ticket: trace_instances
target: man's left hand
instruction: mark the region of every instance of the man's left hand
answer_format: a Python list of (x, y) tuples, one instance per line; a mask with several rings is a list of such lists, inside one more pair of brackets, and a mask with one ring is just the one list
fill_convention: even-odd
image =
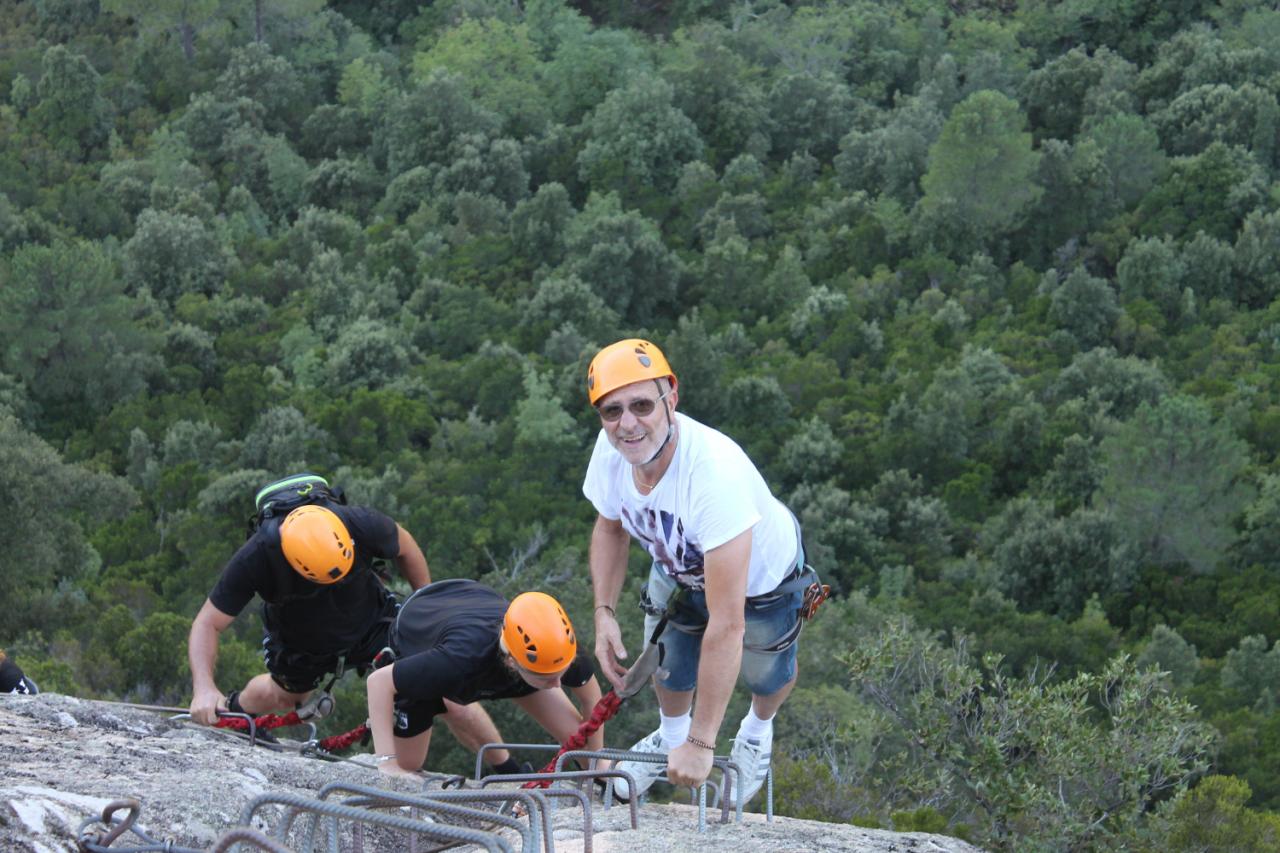
[(711, 771), (714, 755), (711, 750), (686, 742), (671, 751), (668, 758), (667, 771), (668, 780), (674, 785), (683, 786), (697, 786), (705, 782)]

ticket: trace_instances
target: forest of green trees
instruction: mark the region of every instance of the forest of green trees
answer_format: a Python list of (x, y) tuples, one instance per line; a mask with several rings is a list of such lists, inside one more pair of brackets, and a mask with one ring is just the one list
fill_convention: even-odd
[[(255, 488), (276, 477), (313, 469), (400, 521), (423, 546), (435, 577), (477, 577), (507, 593), (540, 588), (560, 596), (591, 646), (587, 544), (594, 513), (579, 488), (599, 422), (585, 401), (585, 366), (599, 346), (632, 334), (657, 341), (679, 374), (681, 409), (737, 439), (804, 524), (810, 559), (837, 591), (802, 638), (800, 686), (779, 717), (774, 759), (780, 814), (961, 836), (992, 850), (1266, 850), (1280, 847), (1280, 64), (1280, 4), (1255, 0), (438, 0), (0, 0), (0, 643), (45, 690), (101, 699), (185, 705), (190, 697), (186, 631), (225, 561), (244, 538)], [(223, 640), (217, 679), (228, 690), (260, 670), (260, 620), (248, 611)], [(609, 727), (609, 745), (627, 746), (654, 726), (656, 703), (644, 695)], [(346, 677), (332, 733), (364, 720), (362, 683)], [(489, 709), (512, 741), (538, 736), (513, 710)], [(469, 753), (439, 742), (431, 758), (442, 770), (469, 766)], [(645, 566), (637, 549), (625, 602), (637, 599)], [(635, 644), (642, 613), (625, 607), (624, 635)]]

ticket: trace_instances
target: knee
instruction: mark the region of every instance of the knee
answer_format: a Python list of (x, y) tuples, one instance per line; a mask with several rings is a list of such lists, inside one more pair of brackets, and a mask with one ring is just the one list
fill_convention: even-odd
[(299, 693), (291, 692), (278, 683), (270, 675), (264, 674), (253, 678), (240, 693), (239, 699), (248, 711), (255, 713), (280, 710), (292, 709), (309, 695), (311, 691)]

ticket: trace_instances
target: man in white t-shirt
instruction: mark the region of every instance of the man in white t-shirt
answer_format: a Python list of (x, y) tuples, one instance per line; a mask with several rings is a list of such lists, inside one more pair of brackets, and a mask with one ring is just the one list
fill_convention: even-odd
[[(587, 381), (589, 398), (602, 422), (582, 489), (598, 512), (591, 540), (590, 565), (595, 598), (596, 656), (608, 681), (620, 688), (626, 656), (615, 611), (624, 582), (632, 537), (653, 557), (647, 592), (646, 638), (679, 589), (664, 636), (666, 678), (654, 680), (661, 710), (661, 727), (635, 745), (634, 750), (667, 754), (666, 777), (676, 785), (700, 785), (710, 773), (722, 720), (740, 671), (752, 692), (752, 706), (735, 736), (730, 757), (740, 768), (744, 802), (758, 791), (770, 764), (773, 717), (794, 687), (802, 589), (796, 582), (804, 563), (798, 525), (789, 510), (776, 499), (745, 452), (727, 436), (678, 412), (677, 379), (659, 348), (647, 341), (629, 338), (606, 347), (591, 362)], [(635, 777), (637, 791), (617, 782), (617, 794), (625, 800), (644, 792), (663, 771), (661, 763), (624, 762), (619, 766)]]

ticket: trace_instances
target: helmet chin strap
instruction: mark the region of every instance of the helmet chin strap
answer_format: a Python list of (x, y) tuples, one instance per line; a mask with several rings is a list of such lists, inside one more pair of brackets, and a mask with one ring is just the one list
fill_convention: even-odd
[[(638, 467), (642, 467), (651, 463), (661, 455), (673, 437), (675, 432), (674, 423), (672, 422), (670, 409), (667, 404), (667, 400), (663, 399), (664, 412), (668, 423), (667, 433), (665, 437), (658, 448), (652, 456)], [(654, 380), (660, 393), (661, 393), (661, 385)]]

